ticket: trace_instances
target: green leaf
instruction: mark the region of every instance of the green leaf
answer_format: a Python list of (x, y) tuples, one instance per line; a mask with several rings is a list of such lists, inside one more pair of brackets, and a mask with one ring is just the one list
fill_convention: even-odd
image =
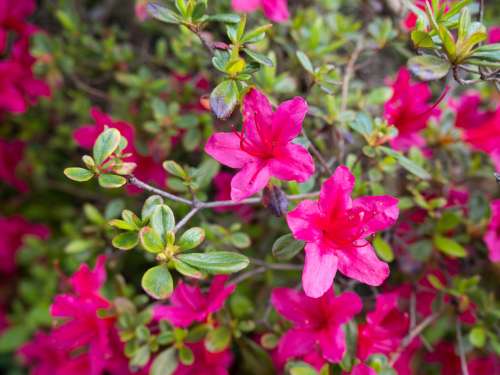
[(94, 172), (91, 171), (83, 168), (75, 167), (70, 167), (72, 168), (67, 168), (64, 170), (64, 174), (70, 179), (74, 181), (81, 182), (87, 181), (91, 179), (94, 175)]
[(148, 13), (154, 18), (166, 23), (179, 24), (180, 20), (179, 16), (173, 11), (167, 8), (154, 3), (149, 2), (147, 6)]
[(198, 147), (202, 140), (202, 136), (201, 131), (197, 128), (191, 128), (187, 130), (182, 139), (182, 144), (186, 151), (193, 151)]
[(293, 238), (292, 234), (287, 234), (278, 238), (274, 243), (272, 247), (272, 255), (281, 260), (290, 260), (302, 250), (305, 246), (305, 242), (296, 240)]
[(426, 81), (432, 80), (436, 80), (442, 78), (447, 75), (450, 69), (450, 63), (443, 59), (434, 56), (428, 55), (424, 55), (420, 56), (414, 56), (408, 60), (408, 66), (409, 70), (419, 78)]
[(159, 235), (162, 241), (165, 241), (167, 233), (174, 230), (175, 224), (175, 218), (173, 213), (169, 206), (163, 204), (155, 207), (154, 211), (150, 218), (151, 225), (155, 232)]
[(204, 241), (205, 237), (205, 233), (204, 229), (198, 227), (191, 228), (183, 233), (179, 240), (178, 244), (182, 250), (189, 250), (197, 247)]
[(132, 231), (128, 232), (122, 233), (114, 237), (112, 241), (113, 246), (119, 249), (125, 250), (129, 250), (137, 246), (139, 242), (139, 238), (138, 233), (134, 231)]
[(286, 369), (290, 375), (317, 375), (317, 373), (315, 369), (310, 365), (304, 362), (298, 361), (291, 361), (286, 364)]
[(247, 248), (251, 245), (251, 241), (248, 235), (242, 232), (235, 232), (237, 233), (232, 233), (229, 238), (232, 245), (239, 249), (243, 249)]
[(440, 290), (444, 290), (445, 288), (440, 279), (436, 276), (432, 274), (431, 274), (427, 276), (427, 278), (429, 282), (435, 289)]
[(457, 212), (451, 211), (445, 211), (439, 220), (437, 224), (436, 231), (440, 233), (443, 233), (453, 229), (458, 225), (461, 223), (461, 219)]
[(205, 347), (209, 352), (214, 353), (218, 353), (223, 351), (228, 348), (231, 340), (231, 332), (229, 328), (225, 326), (220, 326), (208, 332), (204, 342)]
[(108, 128), (99, 135), (94, 144), (93, 149), (93, 156), (95, 161), (97, 165), (101, 165), (115, 150), (118, 146), (121, 138), (121, 133), (116, 129), (112, 128)]
[(296, 51), (296, 55), (299, 60), (299, 61), (306, 71), (307, 71), (312, 74), (314, 74), (314, 68), (312, 63), (308, 56), (303, 52), (301, 51)]
[(212, 92), (210, 96), (210, 105), (213, 112), (217, 118), (222, 119), (227, 119), (232, 113), (238, 102), (238, 88), (236, 84), (233, 80), (227, 80), (220, 83)]
[(191, 266), (176, 258), (172, 258), (172, 262), (176, 270), (181, 274), (185, 276), (197, 279), (203, 279), (207, 276), (203, 272)]
[(171, 160), (168, 160), (163, 163), (163, 168), (171, 175), (178, 177), (182, 179), (186, 179), (188, 176), (184, 169), (176, 162)]
[(256, 52), (248, 48), (243, 48), (244, 52), (252, 59), (260, 64), (265, 65), (270, 67), (274, 66), (274, 64), (272, 60), (266, 56), (262, 54)]
[(109, 226), (110, 225), (116, 228), (129, 231), (133, 231), (138, 229), (136, 225), (123, 220), (118, 219), (114, 219), (109, 222)]
[(186, 366), (191, 366), (194, 362), (194, 355), (191, 349), (185, 346), (184, 346), (180, 348), (178, 353), (180, 362)]
[(218, 14), (212, 15), (207, 17), (206, 21), (212, 21), (216, 22), (227, 23), (236, 24), (240, 22), (241, 18), (239, 15), (235, 14), (228, 13), (226, 14)]
[(262, 40), (265, 36), (265, 34), (268, 30), (272, 28), (274, 26), (271, 24), (266, 24), (261, 26), (260, 26), (253, 29), (247, 32), (241, 39), (241, 43), (252, 43), (256, 41)]
[(130, 362), (130, 366), (142, 368), (148, 363), (151, 354), (149, 345), (143, 345), (137, 350), (132, 358), (131, 358)]
[(139, 233), (140, 241), (145, 250), (152, 253), (159, 253), (165, 249), (165, 244), (160, 236), (150, 227), (143, 227)]
[[(447, 55), (450, 60), (451, 61), (455, 61), (456, 53), (456, 47), (454, 38), (450, 31), (444, 26), (442, 25), (443, 24), (439, 25), (439, 36), (443, 43), (443, 46)], [(442, 59), (436, 58), (440, 61)]]
[(384, 146), (380, 146), (379, 149), (389, 156), (390, 156), (396, 159), (400, 165), (408, 171), (420, 178), (426, 180), (431, 178), (431, 176), (428, 172), (408, 158), (396, 151)]
[(386, 262), (392, 262), (394, 259), (394, 254), (391, 245), (387, 242), (378, 234), (378, 235), (374, 238), (373, 245), (379, 257)]
[(411, 38), (413, 43), (416, 48), (434, 48), (434, 43), (430, 34), (424, 31), (416, 30), (415, 30), (411, 32)]
[(98, 179), (99, 185), (104, 188), (118, 188), (126, 184), (127, 180), (123, 177), (118, 175), (110, 174), (101, 174)]
[(143, 221), (145, 221), (149, 219), (156, 207), (157, 206), (163, 204), (163, 199), (161, 196), (157, 195), (153, 195), (149, 197), (148, 197), (145, 202), (142, 209), (141, 216)]
[(470, 331), (469, 335), (469, 339), (473, 346), (479, 348), (485, 347), (484, 346), (486, 342), (486, 332), (484, 328), (485, 327), (477, 326)]
[(158, 265), (147, 270), (143, 276), (141, 282), (142, 287), (147, 294), (156, 299), (164, 299), (168, 298), (171, 294), (173, 290), (173, 280), (171, 275), (166, 265)]
[(149, 375), (170, 375), (174, 373), (178, 365), (177, 357), (176, 355), (176, 351), (174, 347), (170, 347), (157, 355), (152, 364), (150, 370)]
[(241, 254), (232, 252), (221, 251), (220, 252), (181, 254), (177, 255), (178, 259), (191, 266), (213, 274), (228, 274), (240, 271), (249, 265), (249, 259), (245, 256)]
[(438, 250), (451, 257), (463, 257), (467, 256), (467, 252), (463, 246), (458, 243), (454, 240), (440, 235), (436, 235), (433, 239), (434, 244)]

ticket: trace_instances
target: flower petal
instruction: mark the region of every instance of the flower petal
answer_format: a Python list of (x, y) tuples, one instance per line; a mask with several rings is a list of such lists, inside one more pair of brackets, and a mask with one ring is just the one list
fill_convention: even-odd
[(272, 125), (273, 139), (279, 144), (286, 144), (298, 136), (301, 131), (303, 122), (308, 110), (307, 102), (301, 97), (296, 97), (292, 99), (281, 103), (272, 117)]
[(281, 360), (285, 361), (290, 358), (301, 356), (308, 353), (313, 350), (315, 343), (316, 339), (316, 335), (312, 332), (308, 330), (300, 329), (291, 329), (282, 336), (279, 343), (278, 350), (278, 354)]
[(369, 285), (380, 286), (389, 275), (389, 266), (377, 258), (371, 244), (367, 244), (364, 246), (336, 251), (335, 253), (338, 258), (338, 269), (344, 275)]
[(233, 178), (231, 182), (231, 199), (234, 201), (239, 201), (250, 196), (264, 188), (268, 182), (270, 177), (269, 169), (266, 163), (258, 161), (246, 164)]
[(272, 127), (271, 127), (273, 112), (272, 106), (266, 96), (261, 92), (255, 89), (251, 89), (244, 97), (242, 106), (243, 122), (243, 132), (245, 136), (245, 142), (248, 142), (250, 148), (264, 149), (266, 148), (265, 144), (271, 143), (272, 139)]
[(320, 217), (318, 201), (304, 200), (298, 204), (296, 208), (287, 214), (287, 222), (290, 229), (296, 239), (311, 242), (315, 242), (320, 240), (322, 236), (321, 229), (316, 226), (315, 223)]
[(339, 166), (331, 177), (324, 182), (321, 188), (319, 203), (321, 210), (329, 217), (334, 217), (344, 212), (351, 207), (352, 203), (351, 196), (350, 196), (355, 184), (355, 177), (346, 166)]
[(165, 320), (169, 322), (176, 327), (180, 327), (182, 328), (187, 327), (196, 321), (203, 321), (208, 314), (203, 314), (203, 312), (198, 312), (179, 306), (156, 306), (153, 311), (153, 315), (155, 320)]
[(220, 310), (223, 306), (228, 297), (232, 294), (236, 287), (237, 286), (233, 284), (225, 285), (226, 281), (228, 280), (228, 276), (222, 275), (218, 275), (213, 278), (207, 298), (208, 305), (206, 309), (208, 313), (212, 313)]
[(354, 292), (345, 292), (336, 297), (329, 299), (329, 311), (335, 311), (335, 316), (332, 316), (332, 321), (337, 325), (341, 324), (346, 323), (353, 318), (356, 314), (360, 313), (363, 307), (362, 301), (360, 297)]
[(256, 159), (241, 149), (240, 144), (240, 139), (236, 133), (220, 132), (212, 135), (208, 140), (205, 146), (205, 152), (222, 164), (232, 168), (241, 168), (246, 164)]
[(289, 18), (289, 13), (287, 4), (287, 0), (262, 0), (262, 6), (266, 17), (272, 21), (277, 22), (286, 22)]
[(368, 236), (379, 231), (386, 229), (395, 223), (399, 215), (398, 201), (399, 200), (391, 196), (368, 196), (364, 197), (358, 198), (353, 201), (353, 208), (362, 208), (365, 212), (363, 222), (364, 230), (364, 237)]
[(286, 288), (275, 288), (272, 293), (271, 298), (271, 302), (277, 312), (288, 320), (298, 324), (304, 323), (306, 321), (311, 319), (311, 315), (308, 310), (311, 301), (312, 300), (297, 290)]
[(344, 332), (340, 326), (331, 326), (326, 329), (320, 332), (319, 337), (319, 344), (321, 348), (322, 352), (324, 358), (331, 362), (335, 363), (339, 363), (342, 359), (346, 351), (346, 347), (345, 338)]
[(261, 0), (232, 0), (232, 8), (237, 12), (252, 12), (258, 9), (261, 3)]
[(280, 179), (288, 181), (294, 181), (303, 182), (313, 175), (315, 168), (313, 158), (303, 146), (291, 143), (283, 147), (281, 147), (275, 150), (275, 157), (270, 161), (269, 166), (271, 175)]
[(308, 243), (305, 248), (306, 255), (302, 279), (303, 288), (306, 295), (313, 298), (318, 298), (325, 294), (332, 286), (333, 280), (337, 270), (337, 265), (338, 259), (331, 250), (327, 248), (323, 248), (319, 245), (315, 243)]
[(358, 364), (352, 368), (350, 375), (377, 375), (377, 372), (372, 368), (363, 363), (359, 363), (361, 364)]

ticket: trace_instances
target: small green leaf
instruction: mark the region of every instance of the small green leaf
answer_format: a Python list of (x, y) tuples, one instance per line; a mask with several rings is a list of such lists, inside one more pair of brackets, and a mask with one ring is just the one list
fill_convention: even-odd
[(432, 274), (431, 274), (427, 276), (427, 278), (429, 282), (435, 289), (439, 290), (443, 290), (446, 288), (438, 277)]
[(310, 365), (304, 362), (298, 361), (289, 361), (286, 366), (286, 369), (290, 375), (317, 375), (317, 373), (315, 369)]
[(149, 252), (155, 253), (159, 253), (165, 249), (165, 244), (160, 236), (150, 227), (143, 227), (139, 233), (140, 241), (145, 250)]
[(292, 234), (287, 234), (278, 238), (274, 243), (272, 247), (272, 255), (281, 260), (290, 260), (302, 250), (305, 246), (305, 242), (296, 240), (293, 238)]
[(150, 370), (149, 375), (172, 375), (177, 368), (178, 364), (175, 347), (170, 347), (157, 355), (152, 364)]
[(237, 272), (247, 267), (249, 263), (249, 259), (244, 255), (232, 252), (221, 251), (220, 252), (181, 254), (177, 255), (178, 259), (191, 266), (213, 274), (228, 274)]
[(137, 232), (133, 231), (129, 231), (129, 232), (122, 233), (114, 237), (112, 241), (113, 246), (119, 249), (125, 250), (129, 250), (137, 246), (139, 242), (139, 237)]
[(470, 331), (469, 335), (469, 339), (473, 346), (480, 348), (484, 347), (484, 346), (486, 342), (486, 332), (484, 328), (485, 327), (477, 326)]
[(150, 354), (151, 354), (149, 345), (143, 345), (136, 351), (134, 355), (130, 361), (130, 365), (134, 367), (138, 367), (140, 368), (145, 366), (148, 362), (150, 358)]
[(141, 282), (143, 289), (152, 297), (156, 299), (164, 299), (168, 298), (171, 294), (173, 290), (173, 280), (171, 275), (166, 265), (158, 265), (147, 270), (143, 276)]
[(120, 132), (116, 129), (112, 128), (108, 128), (99, 135), (94, 144), (93, 149), (93, 156), (95, 161), (97, 165), (101, 165), (115, 150), (118, 146), (120, 142), (121, 136)]
[(456, 212), (452, 211), (445, 211), (439, 220), (437, 224), (436, 231), (440, 233), (443, 233), (449, 231), (453, 229), (458, 225), (460, 224), (461, 220), (460, 216)]
[(172, 258), (172, 262), (176, 270), (183, 275), (189, 277), (197, 279), (202, 279), (206, 277), (206, 275), (201, 271), (191, 266), (176, 258)]
[(159, 5), (155, 3), (149, 2), (147, 6), (148, 13), (154, 18), (166, 23), (179, 24), (180, 20), (179, 16), (173, 11), (165, 7)]
[(227, 119), (232, 113), (236, 106), (238, 102), (238, 88), (236, 84), (233, 80), (227, 80), (220, 83), (212, 92), (210, 96), (210, 105), (213, 112), (217, 118), (222, 119)]
[(173, 231), (175, 224), (175, 218), (173, 213), (169, 206), (163, 204), (155, 207), (152, 216), (151, 214), (150, 222), (154, 230), (160, 237), (164, 241), (168, 232)]
[(98, 182), (99, 180), (99, 185), (104, 188), (118, 188), (126, 184), (127, 180), (123, 177), (118, 175), (110, 174), (101, 174), (99, 177)]
[(145, 221), (150, 218), (156, 206), (163, 204), (163, 199), (161, 196), (157, 195), (153, 195), (149, 197), (148, 197), (145, 202), (142, 209), (141, 216), (143, 221)]
[(95, 174), (91, 171), (83, 168), (75, 167), (70, 167), (72, 168), (67, 168), (64, 170), (64, 174), (70, 179), (74, 181), (80, 182), (84, 182), (90, 180), (94, 175)]
[(184, 346), (180, 348), (178, 353), (180, 362), (186, 366), (191, 366), (194, 362), (194, 355), (191, 349), (185, 346)]
[(204, 342), (205, 347), (209, 352), (214, 353), (218, 353), (224, 351), (229, 346), (231, 339), (231, 332), (229, 328), (225, 326), (220, 326), (208, 332)]
[(377, 254), (380, 258), (386, 262), (392, 262), (394, 259), (394, 254), (391, 245), (387, 242), (378, 234), (375, 238), (373, 242), (373, 245), (375, 249)]
[(228, 14), (218, 14), (212, 15), (207, 17), (207, 21), (211, 21), (225, 23), (230, 23), (235, 24), (240, 22), (241, 18), (239, 15), (231, 13), (226, 13)]
[(163, 163), (163, 168), (170, 174), (174, 176), (178, 177), (182, 179), (186, 179), (188, 177), (187, 174), (183, 168), (176, 162), (171, 160), (168, 160)]
[(303, 52), (301, 51), (296, 51), (296, 55), (299, 60), (299, 61), (306, 71), (312, 74), (314, 74), (314, 68), (312, 63), (308, 56)]
[(182, 250), (189, 250), (197, 247), (204, 241), (205, 237), (205, 231), (201, 228), (195, 227), (190, 229), (183, 233), (179, 240), (178, 244)]
[(412, 41), (416, 48), (432, 48), (434, 47), (434, 43), (430, 34), (424, 31), (416, 30), (415, 30), (411, 32), (411, 37)]
[(232, 245), (239, 249), (243, 249), (247, 248), (251, 245), (251, 241), (248, 235), (242, 232), (231, 233), (229, 240), (230, 239)]
[(252, 43), (256, 41), (258, 41), (264, 38), (265, 37), (265, 33), (273, 27), (273, 25), (271, 24), (267, 24), (260, 26), (253, 29), (249, 31), (242, 37), (241, 42), (242, 43)]
[(396, 151), (384, 146), (380, 146), (379, 149), (388, 155), (396, 159), (401, 166), (413, 174), (422, 179), (426, 180), (431, 178), (431, 176), (428, 172), (418, 165), (400, 153)]
[(274, 65), (273, 61), (271, 59), (264, 55), (256, 52), (248, 48), (244, 48), (245, 53), (252, 59), (262, 65), (267, 65), (265, 66), (273, 67)]
[(408, 60), (408, 66), (409, 70), (419, 78), (426, 81), (432, 80), (436, 80), (442, 78), (447, 75), (450, 69), (450, 63), (447, 61), (438, 57), (429, 55), (424, 55), (420, 56), (414, 56)]
[(138, 229), (136, 225), (123, 220), (118, 219), (114, 219), (109, 222), (109, 226), (110, 225), (116, 228), (129, 231), (133, 231)]
[(454, 240), (440, 235), (436, 235), (433, 239), (434, 244), (438, 250), (451, 257), (467, 257), (467, 252), (463, 246), (458, 243)]

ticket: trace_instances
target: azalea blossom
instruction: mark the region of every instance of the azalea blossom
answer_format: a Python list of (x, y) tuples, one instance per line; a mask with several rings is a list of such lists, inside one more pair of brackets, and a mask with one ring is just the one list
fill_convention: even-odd
[(0, 53), (4, 52), (4, 51), (7, 46), (7, 41), (8, 33), (12, 31), (20, 35), (23, 35), (34, 31), (34, 27), (26, 22), (26, 18), (30, 16), (34, 11), (36, 7), (35, 0), (0, 0)]
[(489, 251), (489, 259), (493, 262), (500, 262), (500, 198), (491, 202), (491, 216), (489, 224), (486, 232), (484, 238), (486, 244)]
[[(234, 176), (230, 173), (226, 172), (219, 172), (215, 177), (213, 181), (216, 191), (215, 200), (219, 201), (230, 200), (231, 198), (231, 180)], [(237, 205), (235, 206), (217, 207), (213, 210), (220, 213), (229, 212), (233, 212), (237, 214), (240, 218), (246, 221), (250, 220), (253, 214), (253, 208), (249, 205)]]
[(393, 92), (392, 96), (384, 105), (384, 116), (387, 121), (398, 129), (398, 136), (391, 141), (391, 146), (396, 149), (401, 150), (406, 150), (413, 146), (420, 147), (425, 146), (425, 141), (420, 133), (427, 125), (430, 118), (439, 115), (440, 111), (429, 103), (432, 93), (427, 83), (412, 83), (409, 71), (401, 67), (395, 80), (392, 85)]
[(349, 374), (350, 375), (377, 375), (377, 372), (372, 368), (363, 363), (361, 363), (354, 366)]
[(205, 347), (203, 342), (196, 343), (187, 345), (192, 351), (194, 355), (194, 363), (189, 366), (180, 363), (175, 371), (172, 375), (229, 375), (229, 368), (233, 360), (233, 357), (231, 351), (227, 350), (217, 353), (208, 352)]
[(239, 201), (263, 189), (272, 176), (282, 180), (304, 182), (314, 173), (314, 163), (312, 157), (303, 146), (291, 142), (301, 132), (302, 124), (308, 110), (307, 102), (300, 97), (284, 102), (273, 112), (271, 105), (266, 97), (256, 89), (251, 89), (243, 101), (243, 127), (241, 132), (236, 131), (215, 133), (208, 139), (205, 150), (208, 154), (221, 163), (231, 168), (240, 169), (231, 181), (231, 198), (235, 201)]
[(289, 14), (287, 0), (232, 0), (232, 7), (235, 11), (240, 12), (253, 12), (261, 8), (268, 19), (278, 23), (285, 22), (289, 19), (290, 15)]
[(500, 26), (492, 26), (488, 31), (488, 43), (492, 43), (490, 44), (496, 43), (500, 43)]
[(284, 288), (275, 288), (272, 293), (271, 301), (275, 309), (285, 318), (293, 323), (293, 327), (281, 337), (278, 348), (279, 357), (283, 360), (300, 357), (317, 350), (321, 352), (322, 357), (331, 362), (337, 363), (341, 361), (346, 351), (345, 335), (342, 326), (362, 310), (362, 302), (358, 295), (353, 292), (346, 292), (336, 297), (331, 289), (320, 298), (312, 298), (296, 290)]
[(25, 143), (19, 140), (8, 141), (0, 138), (0, 180), (13, 187), (21, 192), (28, 192), (28, 186), (25, 181), (19, 178), (20, 166), (24, 158), (25, 148)]
[(187, 327), (195, 322), (205, 322), (209, 315), (221, 309), (227, 299), (233, 292), (236, 286), (232, 284), (225, 286), (228, 276), (217, 275), (213, 279), (210, 288), (207, 293), (203, 293), (199, 287), (187, 285), (182, 281), (179, 282), (170, 299), (172, 305), (166, 306), (157, 305), (154, 309), (154, 318), (160, 320), (166, 320), (177, 327)]
[(378, 286), (389, 276), (389, 266), (378, 259), (371, 244), (365, 238), (389, 227), (395, 223), (399, 215), (398, 200), (391, 196), (371, 196), (352, 199), (351, 195), (355, 182), (355, 178), (346, 166), (340, 166), (329, 179), (324, 182), (321, 188), (319, 201), (305, 200), (299, 203), (295, 209), (288, 214), (287, 219), (288, 224), (295, 238), (307, 242), (305, 249), (306, 254), (302, 282), (305, 293), (311, 297), (319, 297), (330, 289), (337, 269), (344, 275), (370, 285)]
[[(126, 138), (128, 142), (127, 146), (124, 150), (125, 153), (133, 154), (125, 159), (126, 162), (136, 163), (137, 167), (134, 171), (136, 177), (148, 183), (154, 183), (159, 186), (164, 186), (166, 182), (166, 173), (161, 164), (161, 160), (156, 160), (151, 156), (145, 156), (138, 153), (135, 144), (135, 130), (133, 126), (126, 122), (118, 120), (114, 120), (109, 116), (96, 108), (92, 108), (91, 114), (96, 124), (85, 125), (77, 129), (73, 134), (74, 139), (79, 146), (86, 149), (91, 149), (96, 139), (106, 127), (118, 129), (122, 136)], [(141, 191), (133, 186), (127, 185), (127, 190), (131, 193), (137, 193)]]
[(46, 239), (49, 235), (49, 229), (43, 225), (31, 223), (21, 216), (17, 215), (16, 216), (6, 217), (0, 217), (0, 275), (4, 276), (13, 274), (15, 272), (16, 264), (16, 253), (22, 246), (26, 237), (30, 235), (43, 239)]

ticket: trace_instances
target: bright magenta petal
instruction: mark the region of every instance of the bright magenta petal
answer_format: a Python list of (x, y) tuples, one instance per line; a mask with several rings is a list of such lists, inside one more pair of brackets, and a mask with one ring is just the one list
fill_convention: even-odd
[(222, 164), (232, 168), (242, 168), (247, 163), (248, 163), (255, 159), (250, 155), (242, 150), (240, 146), (240, 139), (237, 134), (233, 133), (220, 132), (212, 135), (208, 140), (205, 146), (205, 152), (207, 153)]
[(389, 275), (389, 266), (385, 263), (379, 260), (370, 244), (366, 244), (365, 246), (355, 247), (348, 249), (343, 249), (335, 252), (338, 258), (338, 269), (344, 275), (369, 285), (380, 286)]
[(292, 99), (281, 103), (273, 115), (272, 122), (273, 139), (280, 144), (285, 144), (291, 141), (300, 134), (302, 128), (302, 124), (308, 111), (308, 106), (306, 101), (301, 97), (296, 97)]
[(264, 11), (265, 16), (272, 21), (277, 22), (286, 22), (289, 18), (289, 13), (288, 9), (287, 0), (262, 0), (262, 7)]
[(234, 201), (239, 201), (246, 198), (263, 189), (269, 181), (270, 175), (269, 169), (266, 163), (258, 161), (246, 164), (233, 178), (231, 182), (231, 199)]
[(362, 363), (360, 363), (352, 368), (350, 375), (377, 375), (377, 372), (372, 368)]
[(325, 181), (321, 188), (320, 195), (319, 204), (323, 212), (329, 217), (335, 217), (351, 207), (352, 201), (350, 196), (355, 184), (355, 178), (346, 166), (339, 166), (331, 177)]
[(315, 223), (320, 216), (318, 201), (304, 200), (298, 204), (296, 208), (288, 213), (287, 220), (288, 225), (296, 239), (311, 242), (319, 241), (322, 237), (322, 232)]
[(316, 339), (316, 335), (312, 332), (307, 330), (299, 329), (291, 329), (282, 336), (280, 340), (278, 350), (278, 354), (281, 359), (285, 361), (290, 358), (297, 357), (301, 356), (308, 353), (313, 350), (315, 343)]
[(154, 318), (157, 320), (165, 320), (169, 322), (176, 327), (182, 328), (187, 327), (196, 321), (201, 321), (206, 317), (201, 314), (201, 315), (193, 310), (185, 308), (184, 306), (156, 306), (153, 311)]
[(329, 309), (336, 312), (335, 319), (335, 323), (338, 325), (346, 323), (353, 318), (356, 314), (360, 313), (363, 307), (362, 300), (356, 293), (352, 292), (345, 292), (338, 296), (333, 298), (329, 304)]
[(321, 332), (319, 336), (319, 344), (321, 348), (322, 352), (324, 358), (331, 362), (335, 363), (339, 363), (342, 359), (345, 353), (346, 349), (345, 337), (344, 332), (340, 326), (331, 326)]
[(315, 243), (308, 243), (305, 248), (306, 255), (302, 279), (303, 288), (306, 295), (313, 298), (319, 298), (329, 290), (330, 290), (337, 270), (337, 265), (338, 259), (330, 249), (323, 249)]
[(353, 208), (362, 208), (365, 213), (363, 223), (365, 230), (364, 237), (385, 229), (391, 226), (396, 222), (399, 215), (398, 201), (399, 200), (391, 196), (367, 196), (353, 200)]
[(264, 145), (270, 143), (272, 139), (272, 129), (271, 124), (273, 117), (273, 109), (267, 97), (261, 92), (255, 89), (251, 89), (244, 97), (242, 106), (243, 122), (243, 127), (242, 132), (245, 136), (245, 140), (252, 148), (262, 149), (270, 147)]
[(490, 261), (495, 262), (500, 262), (500, 199), (491, 202), (491, 218), (485, 235), (484, 240), (487, 246), (489, 253), (489, 257)]
[(261, 0), (232, 0), (232, 8), (237, 12), (252, 12), (258, 9), (261, 3)]
[(288, 181), (292, 181), (305, 182), (314, 172), (314, 162), (312, 157), (304, 147), (300, 145), (290, 143), (284, 147), (281, 147), (275, 151), (274, 158), (270, 161), (269, 166), (271, 175), (280, 179)]
[(280, 314), (288, 320), (299, 324), (310, 319), (310, 315), (307, 308), (309, 302), (304, 294), (295, 290), (287, 288), (275, 288), (272, 293), (271, 300), (272, 304), (279, 314)]

